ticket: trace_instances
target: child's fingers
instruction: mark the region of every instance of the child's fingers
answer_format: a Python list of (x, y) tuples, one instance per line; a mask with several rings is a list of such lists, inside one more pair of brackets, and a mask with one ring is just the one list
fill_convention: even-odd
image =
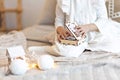
[(66, 36), (65, 38), (66, 34), (58, 34), (60, 39), (66, 39)]
[(66, 32), (64, 32), (63, 35), (60, 36), (65, 39), (67, 36)]
[(85, 38), (86, 36), (85, 32), (82, 36), (82, 38)]
[(57, 35), (57, 38), (60, 43), (62, 39), (65, 39), (63, 35)]
[(84, 37), (86, 33), (83, 31), (79, 34), (83, 35), (81, 37), (83, 38)]
[(65, 32), (59, 32), (61, 33), (57, 33), (58, 37), (62, 39), (65, 39), (67, 35)]
[(61, 35), (57, 35), (57, 38), (59, 42), (61, 41), (60, 36)]
[(67, 36), (65, 37), (72, 36), (72, 33), (68, 30), (66, 30), (66, 34)]
[(80, 28), (75, 31), (81, 32), (84, 30), (81, 28)]
[(68, 33), (68, 36), (73, 36), (73, 35), (70, 31), (66, 32)]
[(80, 29), (82, 27), (78, 26), (75, 26), (74, 30), (75, 29)]

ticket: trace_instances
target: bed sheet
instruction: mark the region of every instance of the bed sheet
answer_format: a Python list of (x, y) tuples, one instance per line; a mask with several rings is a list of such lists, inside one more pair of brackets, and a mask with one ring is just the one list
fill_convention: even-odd
[[(55, 56), (52, 56), (55, 61), (56, 66), (54, 68), (47, 70), (44, 71), (37, 68), (33, 69), (27, 71), (26, 74), (18, 76), (16, 75), (11, 75), (11, 74), (7, 76), (4, 75), (4, 68), (0, 68), (0, 80), (120, 80), (120, 58), (119, 54), (112, 53), (106, 52), (95, 52), (85, 51), (80, 57), (76, 58), (68, 58), (60, 56), (59, 57)], [(40, 49), (38, 50), (40, 51), (41, 48), (43, 54), (44, 51), (45, 55), (47, 53), (45, 48), (50, 46), (39, 46)], [(39, 53), (35, 53), (39, 56), (42, 55)]]
[[(28, 70), (24, 75), (14, 75), (10, 74), (7, 76), (5, 76), (6, 69), (5, 66), (0, 67), (0, 80), (120, 80), (120, 56), (119, 52), (118, 54), (106, 52), (96, 52), (86, 51), (80, 56), (76, 58), (68, 58), (60, 56), (53, 56), (51, 55), (55, 61), (56, 66), (53, 68), (49, 70), (44, 70), (46, 71), (41, 70), (38, 68)], [(41, 52), (36, 53), (39, 57), (41, 54), (39, 53), (49, 54), (46, 50), (47, 47), (50, 47), (51, 44), (48, 42), (43, 41), (34, 39), (28, 39), (27, 41), (28, 47), (35, 46), (39, 47), (40, 49), (38, 50)], [(1, 63), (3, 62), (4, 64), (4, 61), (0, 61)], [(40, 51), (41, 48), (42, 51)]]

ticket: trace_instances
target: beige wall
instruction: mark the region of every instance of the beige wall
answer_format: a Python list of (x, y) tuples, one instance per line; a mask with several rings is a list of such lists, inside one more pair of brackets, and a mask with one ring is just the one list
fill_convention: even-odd
[[(39, 20), (40, 13), (41, 9), (41, 7), (43, 4), (44, 0), (22, 0), (23, 2), (22, 1), (23, 5), (23, 9), (22, 18), (22, 22), (24, 27), (29, 26), (30, 26), (37, 23)], [(15, 25), (16, 21), (15, 15), (17, 14), (9, 13), (7, 15), (6, 13), (6, 18), (7, 26), (12, 27), (10, 26), (15, 26), (16, 24)], [(7, 8), (12, 8), (16, 7), (16, 0), (5, 0), (5, 4)]]
[[(23, 6), (22, 4), (23, 8), (22, 19), (23, 27), (26, 27), (31, 26), (38, 23), (40, 18), (41, 9), (45, 1), (49, 2), (50, 1), (44, 0), (22, 0), (23, 2)], [(16, 25), (15, 22), (16, 24), (15, 14), (7, 14), (6, 17), (7, 26), (12, 26)], [(16, 5), (16, 1), (18, 0), (5, 0), (6, 4), (6, 7), (9, 7), (7, 8), (11, 7), (15, 7)], [(50, 2), (54, 1), (55, 0), (53, 0)], [(105, 0), (107, 1), (109, 0)]]

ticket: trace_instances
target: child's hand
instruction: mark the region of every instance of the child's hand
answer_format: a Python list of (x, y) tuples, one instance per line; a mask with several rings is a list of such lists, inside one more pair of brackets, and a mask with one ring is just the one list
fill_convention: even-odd
[(71, 36), (71, 34), (68, 30), (61, 26), (59, 26), (59, 28), (58, 26), (56, 30), (57, 32), (57, 36), (59, 42), (61, 39), (65, 39), (69, 36)]
[(85, 25), (80, 25), (82, 26), (76, 26), (75, 28), (76, 32), (74, 33), (78, 36), (81, 36), (81, 34), (83, 38), (86, 34), (86, 33), (90, 31), (89, 26)]
[(78, 33), (80, 37), (81, 34), (83, 38), (86, 34), (87, 33), (92, 31), (96, 31), (99, 32), (99, 31), (96, 25), (94, 24), (85, 24), (87, 25), (83, 25), (77, 26), (75, 27), (76, 33), (77, 35)]

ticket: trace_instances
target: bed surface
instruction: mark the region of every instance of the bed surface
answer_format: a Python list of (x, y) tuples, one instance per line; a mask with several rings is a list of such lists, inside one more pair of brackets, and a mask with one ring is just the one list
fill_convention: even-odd
[(5, 73), (3, 67), (0, 68), (0, 80), (120, 80), (120, 60), (119, 56), (111, 53), (101, 52), (86, 52), (78, 58), (73, 58), (57, 57), (52, 57), (57, 61), (56, 63), (56, 67), (52, 69), (43, 71), (39, 69), (32, 69), (27, 71), (26, 74), (20, 76), (14, 75), (10, 75), (6, 76), (2, 73)]
[[(37, 68), (28, 70), (24, 75), (20, 75), (20, 76), (11, 74), (7, 76), (5, 76), (6, 69), (5, 66), (1, 66), (0, 69), (0, 80), (120, 80), (120, 55), (118, 54), (106, 52), (93, 52), (87, 51), (82, 54), (82, 55), (77, 58), (73, 58), (57, 57), (53, 56), (54, 61), (55, 59), (55, 64), (56, 64), (55, 68), (49, 69), (51, 70), (46, 70), (44, 71)], [(45, 27), (41, 26), (43, 27), (37, 25), (23, 31), (27, 39), (27, 47), (36, 46), (38, 46), (44, 50), (43, 46), (44, 47), (49, 46), (51, 45), (49, 41), (48, 34), (49, 34), (54, 31), (54, 27), (50, 26), (53, 27), (49, 29), (46, 27), (44, 26)], [(2, 64), (6, 63), (5, 60), (5, 59), (0, 59), (0, 63)], [(46, 51), (42, 52), (42, 51), (38, 53), (45, 53), (46, 55)], [(45, 32), (41, 35), (38, 35), (42, 32)], [(40, 31), (35, 31), (39, 29)], [(41, 39), (41, 36), (44, 36), (44, 38), (42, 37)], [(31, 31), (32, 29), (32, 33), (31, 35)], [(37, 54), (38, 56), (41, 54)], [(3, 58), (5, 58), (1, 56), (0, 54), (0, 56)], [(47, 30), (45, 29), (47, 28)], [(46, 32), (44, 31), (48, 31)], [(48, 36), (45, 36), (46, 35)]]
[[(27, 71), (26, 74), (18, 76), (19, 75), (11, 75), (11, 74), (7, 76), (4, 75), (6, 71), (4, 66), (0, 66), (0, 80), (120, 80), (120, 53), (116, 54), (115, 53), (101, 52), (84, 52), (80, 57), (76, 58), (55, 57), (53, 57), (56, 62), (56, 67), (52, 69), (44, 71), (43, 71), (39, 69), (32, 69)], [(41, 26), (37, 25), (33, 25), (33, 26), (23, 30), (23, 32), (25, 35), (27, 39), (27, 47), (36, 46), (41, 46), (39, 47), (51, 45), (50, 42), (50, 37), (48, 37), (51, 32), (54, 31), (54, 26), (44, 25)], [(55, 13), (53, 13), (55, 9), (55, 1), (57, 0), (44, 0), (48, 3), (44, 6), (42, 13), (39, 15), (41, 15), (40, 19), (41, 18), (39, 23), (42, 24), (54, 24)], [(2, 57), (0, 53), (0, 65), (4, 65), (5, 61), (4, 57), (3, 55)], [(115, 1), (115, 4), (120, 2), (118, 1), (120, 0), (109, 0), (111, 1)], [(52, 10), (54, 6), (54, 10), (51, 11), (51, 8)], [(119, 9), (119, 5), (118, 8), (116, 9)], [(116, 11), (119, 12), (119, 11), (120, 10)], [(52, 3), (52, 7), (51, 5)], [(113, 5), (112, 3), (111, 5)], [(120, 22), (120, 19), (119, 20)]]

